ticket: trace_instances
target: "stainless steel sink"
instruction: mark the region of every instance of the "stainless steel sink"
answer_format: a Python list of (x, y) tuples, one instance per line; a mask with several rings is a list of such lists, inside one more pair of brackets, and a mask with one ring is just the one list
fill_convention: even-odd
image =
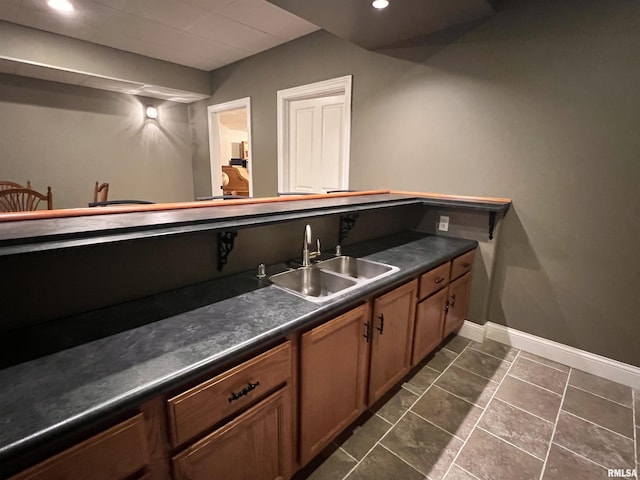
[(359, 279), (372, 279), (393, 272), (396, 267), (372, 261), (354, 257), (344, 256), (341, 256), (320, 262), (316, 265), (321, 269), (345, 275)]
[(376, 280), (399, 270), (397, 267), (359, 258), (346, 256), (341, 256), (320, 262), (312, 266), (303, 267), (271, 276), (270, 280), (275, 285), (308, 300), (315, 302), (323, 302)]
[(357, 282), (353, 279), (342, 277), (320, 269), (316, 266), (304, 267), (271, 276), (270, 279), (272, 283), (284, 289), (299, 295), (311, 301), (325, 301), (333, 297), (343, 293), (349, 289), (356, 286)]

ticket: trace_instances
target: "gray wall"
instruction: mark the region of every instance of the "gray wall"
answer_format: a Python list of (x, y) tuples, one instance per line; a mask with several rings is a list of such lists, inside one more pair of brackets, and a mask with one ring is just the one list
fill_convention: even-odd
[[(339, 215), (331, 215), (239, 230), (227, 263), (222, 272), (217, 272), (217, 232), (207, 232), (140, 240), (61, 250), (0, 257), (0, 273), (13, 280), (3, 285), (0, 315), (0, 333), (144, 297), (240, 272), (255, 270), (260, 263), (271, 265), (293, 259), (301, 260), (302, 241), (305, 225), (311, 224), (314, 240), (319, 237), (325, 254), (334, 251), (339, 232)], [(346, 245), (403, 231), (416, 225), (422, 210), (409, 207), (396, 207), (370, 212), (362, 212), (344, 244)]]
[(206, 105), (251, 95), (255, 189), (258, 196), (276, 192), (276, 90), (353, 73), (351, 189), (386, 188), (462, 194), (511, 197), (515, 203), (502, 224), (502, 237), (493, 272), (496, 279), (488, 307), (489, 320), (640, 367), (640, 296), (637, 292), (640, 284), (640, 226), (636, 213), (640, 198), (640, 134), (640, 62), (640, 3), (631, 0), (583, 1), (520, 0), (503, 2), (502, 11), (469, 33), (447, 46), (419, 45), (388, 55), (366, 51), (321, 31), (212, 73), (212, 99), (191, 106), (196, 194), (209, 192), (206, 138)]
[[(0, 179), (11, 180), (21, 183), (30, 180), (34, 189), (45, 192), (48, 185), (52, 187), (54, 208), (86, 207), (88, 202), (92, 201), (95, 181), (110, 182), (109, 199), (144, 199), (159, 202), (190, 201), (194, 199), (194, 193), (187, 105), (151, 99), (11, 75), (0, 75)], [(143, 105), (150, 103), (158, 106), (159, 118), (157, 122), (143, 120)]]

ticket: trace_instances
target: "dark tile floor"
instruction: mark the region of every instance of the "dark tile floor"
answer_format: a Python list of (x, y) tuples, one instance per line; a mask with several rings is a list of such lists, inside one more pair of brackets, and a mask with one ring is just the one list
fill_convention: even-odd
[(429, 357), (397, 388), (391, 392), (308, 466), (295, 476), (294, 480), (389, 480), (393, 479), (466, 480), (573, 480), (597, 480), (608, 478), (608, 469), (637, 469), (639, 460), (640, 422), (640, 392), (619, 384), (489, 340), (481, 344), (454, 336), (436, 354)]

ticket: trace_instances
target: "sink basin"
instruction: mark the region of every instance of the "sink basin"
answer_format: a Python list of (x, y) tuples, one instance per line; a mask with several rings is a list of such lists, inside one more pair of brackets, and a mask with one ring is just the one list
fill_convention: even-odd
[(299, 296), (307, 300), (315, 302), (323, 302), (351, 290), (367, 284), (392, 273), (399, 271), (398, 267), (392, 266), (369, 260), (346, 256), (340, 256), (328, 260), (322, 261), (310, 267), (303, 267), (271, 276), (270, 281), (276, 286)]
[(316, 265), (321, 269), (337, 273), (359, 279), (372, 279), (398, 270), (396, 267), (368, 260), (346, 256), (341, 256), (320, 262)]
[(343, 293), (348, 289), (357, 285), (357, 282), (353, 279), (342, 277), (320, 269), (316, 266), (310, 267), (303, 267), (271, 276), (270, 281), (275, 285), (312, 301), (325, 301), (333, 297)]

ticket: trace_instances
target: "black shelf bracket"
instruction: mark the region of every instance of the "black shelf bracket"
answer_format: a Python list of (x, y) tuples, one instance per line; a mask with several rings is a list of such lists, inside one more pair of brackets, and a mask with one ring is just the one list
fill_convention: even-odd
[(234, 245), (234, 241), (238, 233), (237, 230), (230, 230), (228, 231), (220, 232), (217, 234), (218, 246), (218, 257), (217, 270), (222, 271), (224, 267), (228, 260), (228, 256), (233, 249)]
[(349, 232), (355, 225), (358, 215), (357, 213), (353, 213), (340, 216), (340, 223), (338, 243), (340, 246), (342, 243), (347, 237)]
[(490, 211), (489, 214), (489, 239), (492, 240), (495, 226), (496, 216), (496, 212), (494, 211)]

